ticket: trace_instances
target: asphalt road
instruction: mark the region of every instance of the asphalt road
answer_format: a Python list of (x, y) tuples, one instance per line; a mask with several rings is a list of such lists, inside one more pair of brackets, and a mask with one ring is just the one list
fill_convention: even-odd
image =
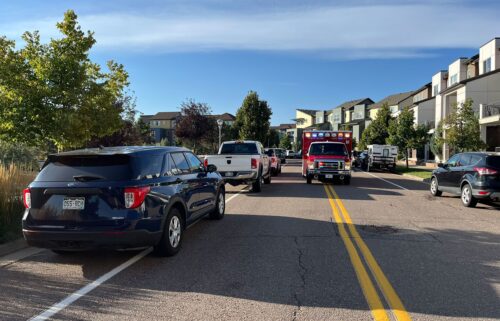
[[(500, 212), (498, 206), (480, 205), (475, 209), (464, 209), (456, 197), (431, 198), (425, 184), (392, 174), (355, 172), (351, 184), (326, 186), (317, 182), (308, 186), (300, 175), (300, 166), (296, 162), (283, 168), (283, 172), (258, 195), (232, 187), (227, 196), (239, 195), (228, 201), (225, 219), (221, 221), (202, 220), (186, 232), (182, 250), (177, 256), (170, 258), (145, 256), (93, 289), (68, 306), (63, 305), (53, 319), (60, 320), (397, 320), (500, 320)], [(137, 255), (138, 252), (90, 252), (63, 257), (46, 250), (0, 266), (0, 320), (26, 320), (38, 315)]]

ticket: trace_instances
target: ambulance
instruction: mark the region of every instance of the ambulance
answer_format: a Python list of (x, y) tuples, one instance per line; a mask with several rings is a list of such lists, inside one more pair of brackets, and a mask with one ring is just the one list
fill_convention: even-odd
[(352, 131), (335, 131), (313, 130), (305, 130), (302, 135), (302, 175), (306, 178), (307, 184), (311, 184), (313, 179), (323, 182), (338, 179), (345, 184), (350, 184), (351, 176)]

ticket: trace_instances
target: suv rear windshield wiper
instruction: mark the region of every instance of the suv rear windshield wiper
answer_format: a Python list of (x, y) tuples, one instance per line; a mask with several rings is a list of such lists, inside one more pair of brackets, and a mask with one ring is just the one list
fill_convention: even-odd
[(73, 179), (76, 181), (91, 181), (104, 179), (103, 177), (95, 175), (76, 175), (78, 176), (73, 176)]

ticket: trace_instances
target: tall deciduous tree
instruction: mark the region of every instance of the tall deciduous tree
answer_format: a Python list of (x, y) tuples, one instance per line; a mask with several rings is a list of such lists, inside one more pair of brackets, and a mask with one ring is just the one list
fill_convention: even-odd
[(266, 101), (260, 100), (258, 95), (255, 91), (250, 91), (243, 101), (242, 105), (237, 112), (235, 125), (238, 130), (240, 139), (256, 140), (264, 143), (270, 127), (270, 118), (272, 114), (271, 109)]
[(122, 126), (121, 115), (123, 111), (120, 101), (125, 96), (124, 90), (128, 85), (128, 75), (121, 64), (111, 61), (107, 63), (107, 73), (100, 66), (90, 60), (89, 53), (96, 41), (91, 31), (83, 32), (77, 21), (77, 15), (71, 9), (65, 13), (63, 21), (56, 24), (62, 35), (60, 39), (51, 39), (49, 43), (42, 45), (39, 32), (25, 32), (22, 37), (26, 44), (22, 49), (16, 50), (14, 42), (0, 37), (0, 139), (26, 142), (32, 144), (42, 144), (48, 141), (53, 143), (60, 149), (83, 146), (93, 138), (110, 135)]
[(409, 165), (409, 154), (412, 149), (422, 148), (428, 142), (427, 127), (424, 125), (415, 126), (414, 121), (414, 114), (413, 110), (406, 106), (401, 112), (396, 119), (392, 120), (389, 126), (389, 136), (387, 140), (389, 144), (397, 146), (405, 156), (406, 165), (407, 169)]
[(367, 146), (373, 144), (385, 144), (387, 139), (389, 136), (389, 126), (392, 119), (391, 112), (388, 104), (382, 105), (377, 114), (377, 116), (367, 127), (363, 132), (362, 136), (360, 140), (359, 145), (360, 149), (366, 149)]
[(181, 104), (181, 116), (176, 126), (176, 136), (185, 144), (191, 145), (193, 150), (196, 154), (198, 148), (202, 145), (203, 142), (212, 142), (217, 134), (217, 128), (216, 119), (209, 117), (212, 109), (205, 103), (198, 103), (193, 100), (189, 100)]
[(287, 150), (291, 149), (291, 141), (289, 136), (285, 134), (285, 135), (282, 136), (279, 145), (279, 147)]
[(455, 152), (474, 151), (485, 149), (487, 145), (480, 139), (480, 129), (478, 116), (477, 118), (472, 107), (473, 101), (469, 99), (467, 101), (459, 105), (455, 105), (453, 112), (444, 119), (444, 142), (448, 144), (451, 150)]

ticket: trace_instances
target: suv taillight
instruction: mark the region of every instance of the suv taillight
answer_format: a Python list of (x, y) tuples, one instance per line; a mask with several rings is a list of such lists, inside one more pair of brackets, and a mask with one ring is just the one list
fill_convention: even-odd
[(494, 175), (498, 174), (498, 171), (489, 168), (483, 167), (474, 167), (474, 171), (475, 171), (480, 175)]
[(206, 169), (208, 166), (208, 159), (204, 159), (204, 165)]
[(125, 203), (125, 207), (128, 208), (136, 208), (140, 206), (141, 206), (144, 201), (146, 196), (150, 191), (150, 186), (145, 186), (147, 187), (133, 187), (125, 188), (124, 195)]
[(23, 201), (25, 208), (29, 209), (30, 207), (31, 209), (31, 195), (30, 190), (31, 189), (27, 188), (23, 190)]
[(258, 162), (257, 159), (252, 158), (251, 161), (251, 168), (253, 169), (257, 169), (258, 165), (257, 166)]

